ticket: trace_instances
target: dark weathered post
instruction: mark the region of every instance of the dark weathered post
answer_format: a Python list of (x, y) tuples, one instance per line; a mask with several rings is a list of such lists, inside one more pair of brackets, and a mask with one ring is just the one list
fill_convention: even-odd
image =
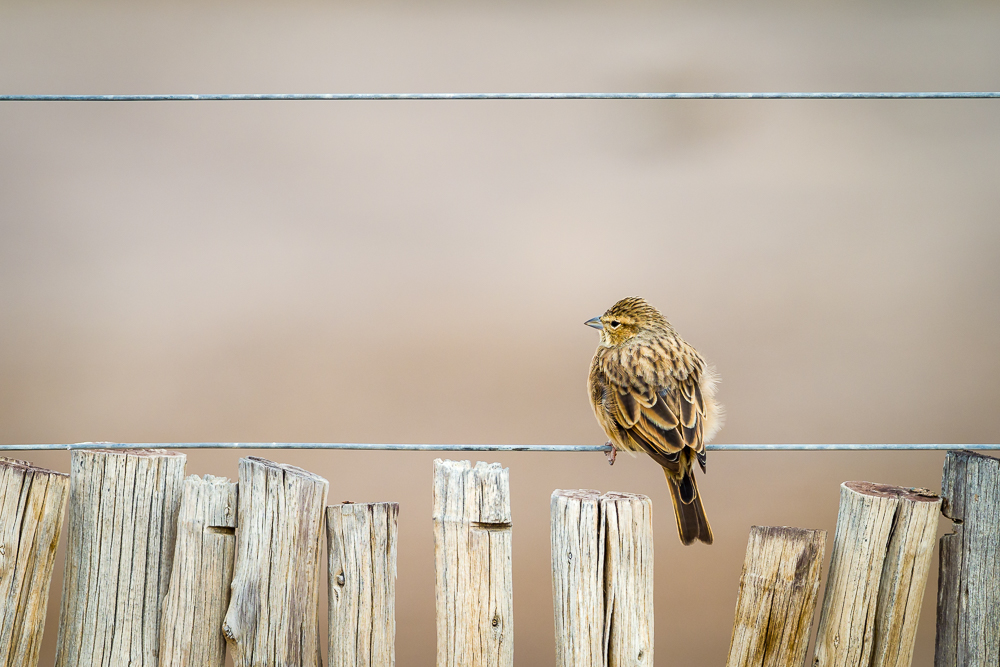
[(908, 667), (911, 662), (917, 624), (934, 545), (941, 501), (935, 494), (926, 490), (883, 485), (866, 482), (845, 482), (841, 487), (841, 500), (830, 568), (817, 636), (814, 667)]
[(0, 667), (36, 667), (42, 637), (55, 554), (63, 523), (64, 512), (69, 492), (69, 475), (37, 467), (27, 462), (0, 457), (0, 589), (4, 594), (0, 601)]
[(727, 667), (801, 667), (805, 662), (825, 551), (826, 531), (783, 527), (768, 527), (752, 526), (750, 533), (741, 579)]
[(967, 451), (950, 452), (946, 455), (942, 478), (943, 514), (954, 521), (953, 531), (940, 539), (940, 571), (939, 575), (935, 667), (993, 667), (1000, 664), (1000, 460)]

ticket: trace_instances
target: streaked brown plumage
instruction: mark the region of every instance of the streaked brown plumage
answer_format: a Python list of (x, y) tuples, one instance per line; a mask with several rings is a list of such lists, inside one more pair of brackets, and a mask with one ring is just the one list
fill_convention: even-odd
[(715, 400), (716, 375), (697, 351), (681, 338), (659, 311), (639, 297), (628, 297), (614, 304), (605, 314), (585, 323), (601, 330), (601, 340), (591, 364), (588, 385), (592, 406), (598, 421), (615, 449), (646, 453), (662, 466), (671, 493), (681, 542), (686, 545), (698, 540), (711, 545), (713, 538), (694, 476), (693, 465), (696, 459), (704, 472), (706, 464), (705, 445), (722, 426), (722, 410)]

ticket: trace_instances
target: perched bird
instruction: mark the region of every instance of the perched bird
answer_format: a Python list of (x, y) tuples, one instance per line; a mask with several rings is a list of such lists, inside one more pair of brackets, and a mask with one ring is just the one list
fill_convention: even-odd
[(613, 448), (608, 461), (613, 464), (616, 450), (646, 453), (662, 466), (671, 494), (681, 543), (688, 545), (698, 540), (711, 545), (713, 538), (694, 476), (693, 466), (696, 459), (704, 472), (706, 468), (705, 445), (722, 426), (722, 408), (715, 400), (717, 377), (696, 350), (683, 340), (660, 312), (640, 297), (628, 297), (617, 302), (601, 316), (584, 323), (601, 331), (601, 339), (591, 364), (588, 385), (592, 407)]

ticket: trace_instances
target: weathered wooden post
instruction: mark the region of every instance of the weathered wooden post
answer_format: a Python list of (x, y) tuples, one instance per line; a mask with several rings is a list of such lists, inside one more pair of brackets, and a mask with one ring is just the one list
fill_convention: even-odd
[(930, 491), (861, 482), (845, 482), (841, 487), (841, 500), (830, 568), (816, 642), (815, 667), (908, 667), (911, 661), (916, 628), (934, 544), (941, 500)]
[(161, 623), (160, 667), (224, 667), (226, 643), (222, 630), (223, 619), (228, 606), (234, 562), (237, 503), (237, 485), (224, 478), (206, 475), (204, 479), (192, 475), (186, 479), (179, 512), (176, 545), (169, 588), (164, 602)]
[(177, 519), (183, 485), (185, 454), (161, 450), (74, 450), (71, 463), (69, 524), (56, 667), (103, 665), (111, 667), (157, 667), (161, 603), (167, 590), (174, 551)]
[(609, 492), (601, 496), (606, 529), (605, 616), (608, 666), (625, 665), (637, 667), (653, 664), (653, 568), (652, 504), (648, 497), (637, 494)]
[(328, 488), (326, 479), (291, 465), (281, 464), (254, 457), (240, 459), (235, 561), (230, 604), (224, 620), (223, 631), (230, 643), (234, 665), (238, 667), (315, 667), (321, 664), (318, 615), (318, 605), (323, 529), (323, 514)]
[(740, 583), (733, 631), (727, 667), (801, 667), (805, 662), (825, 551), (826, 531), (783, 527), (768, 527), (752, 526)]
[(390, 667), (394, 666), (396, 550), (398, 503), (374, 503), (362, 504), (344, 503), (326, 508), (328, 557), (329, 627), (328, 667)]
[(510, 500), (509, 493), (509, 471), (498, 464), (477, 463), (474, 468), (469, 462), (436, 459), (434, 465), (433, 513), (435, 548), (437, 643), (437, 667), (513, 667), (513, 625)]
[(594, 490), (555, 490), (550, 500), (551, 548), (556, 654), (556, 667), (602, 667), (606, 666), (604, 553), (606, 546), (606, 529), (600, 491)]
[(54, 558), (62, 527), (70, 480), (68, 475), (37, 467), (27, 462), (0, 458), (0, 589), (3, 593), (0, 610), (0, 667), (36, 667), (44, 625)]
[(938, 589), (937, 625), (935, 667), (980, 667), (1000, 665), (1000, 460), (967, 451), (948, 452), (945, 459), (942, 482), (943, 513), (954, 522), (952, 533), (944, 535), (940, 541), (940, 569)]
[(653, 666), (653, 541), (650, 499), (642, 495), (622, 493), (602, 493), (592, 490), (555, 490), (551, 498), (551, 546), (557, 667), (604, 667), (608, 665)]

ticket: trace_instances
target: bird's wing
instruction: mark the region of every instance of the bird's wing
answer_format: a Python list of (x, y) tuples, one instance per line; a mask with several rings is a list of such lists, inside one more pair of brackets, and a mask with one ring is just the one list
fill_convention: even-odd
[(632, 377), (628, 384), (612, 383), (613, 390), (609, 392), (617, 409), (616, 420), (644, 450), (665, 467), (676, 467), (680, 451), (688, 447), (698, 454), (699, 461), (703, 466), (704, 446), (705, 403), (695, 374), (690, 374), (687, 378), (671, 387), (656, 388)]

